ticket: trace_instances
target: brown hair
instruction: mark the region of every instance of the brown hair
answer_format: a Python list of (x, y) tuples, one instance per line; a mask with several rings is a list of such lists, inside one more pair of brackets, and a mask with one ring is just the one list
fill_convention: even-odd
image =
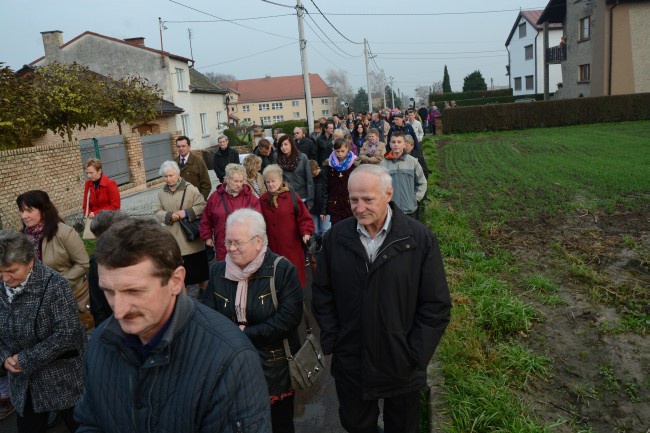
[(95, 258), (98, 264), (110, 269), (124, 268), (138, 264), (148, 259), (153, 262), (154, 276), (160, 279), (162, 285), (167, 284), (174, 270), (183, 264), (180, 248), (176, 240), (170, 232), (152, 219), (144, 219), (132, 217), (114, 224), (98, 238), (95, 251)]
[(91, 166), (97, 170), (98, 171), (102, 169), (102, 165), (101, 161), (97, 158), (88, 158), (90, 159), (86, 160), (85, 165), (86, 168), (90, 166)]

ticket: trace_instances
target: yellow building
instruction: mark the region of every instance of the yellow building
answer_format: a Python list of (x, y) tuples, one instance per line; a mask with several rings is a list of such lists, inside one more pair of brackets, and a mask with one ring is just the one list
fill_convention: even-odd
[[(273, 77), (268, 76), (264, 78), (224, 82), (218, 83), (229, 90), (228, 98), (229, 114), (231, 119), (248, 122), (257, 125), (271, 125), (276, 122), (292, 120), (307, 120), (303, 80), (302, 74), (293, 76)], [(335, 113), (340, 113), (341, 107), (337, 105), (338, 97), (318, 74), (310, 74), (310, 83), (312, 99), (313, 114), (315, 121), (321, 117), (330, 117)]]

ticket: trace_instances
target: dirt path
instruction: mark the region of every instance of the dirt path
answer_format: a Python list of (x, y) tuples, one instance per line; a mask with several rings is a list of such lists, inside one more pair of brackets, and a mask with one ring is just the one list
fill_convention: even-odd
[[(519, 263), (522, 280), (516, 282), (526, 300), (542, 312), (540, 319), (527, 337), (527, 344), (538, 353), (548, 354), (553, 360), (553, 377), (533, 383), (522, 395), (546, 423), (560, 422), (554, 432), (650, 432), (650, 348), (648, 344), (650, 284), (648, 259), (650, 248), (649, 209), (632, 212), (617, 211), (596, 215), (579, 209), (572, 215), (553, 221), (520, 221), (493, 233), (485, 242), (510, 251)], [(526, 290), (522, 282), (531, 274), (539, 274), (556, 284), (556, 290), (552, 294)], [(635, 314), (622, 314), (634, 310)]]

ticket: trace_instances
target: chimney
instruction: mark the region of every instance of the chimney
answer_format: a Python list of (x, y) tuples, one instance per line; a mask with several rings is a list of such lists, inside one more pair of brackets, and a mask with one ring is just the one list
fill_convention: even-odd
[(41, 32), (44, 46), (45, 58), (50, 62), (56, 61), (60, 60), (61, 55), (60, 48), (63, 43), (62, 32), (58, 30), (51, 31)]
[(144, 42), (145, 38), (143, 37), (136, 37), (132, 38), (128, 38), (124, 39), (125, 42), (131, 45), (137, 46), (140, 47), (145, 47), (145, 43)]

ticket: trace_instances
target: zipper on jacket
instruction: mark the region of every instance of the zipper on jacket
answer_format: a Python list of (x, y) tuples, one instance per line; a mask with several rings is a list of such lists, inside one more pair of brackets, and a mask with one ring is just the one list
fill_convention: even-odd
[(408, 239), (412, 236), (408, 236), (404, 238), (397, 239), (384, 246), (382, 246), (381, 250), (378, 251), (375, 257), (375, 260), (381, 255), (383, 251), (384, 251), (390, 246), (395, 243), (403, 241)]
[(227, 308), (227, 305), (229, 301), (229, 299), (221, 295), (215, 291), (213, 292), (215, 295), (216, 296), (224, 301), (224, 308)]
[(261, 295), (258, 297), (258, 301), (259, 299), (262, 305), (264, 304), (264, 298), (269, 297), (267, 296), (271, 296), (271, 293), (266, 293), (268, 294)]

